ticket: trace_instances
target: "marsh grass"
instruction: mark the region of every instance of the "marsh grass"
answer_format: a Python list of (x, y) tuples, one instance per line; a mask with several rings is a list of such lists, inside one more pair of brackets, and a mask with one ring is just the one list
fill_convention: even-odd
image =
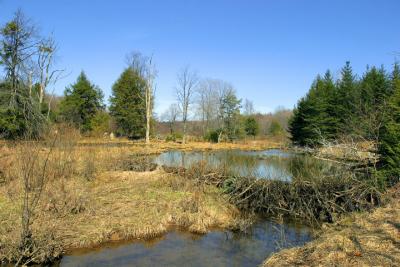
[[(239, 212), (217, 188), (211, 185), (199, 184), (192, 180), (184, 179), (178, 175), (166, 173), (162, 170), (148, 169), (148, 158), (138, 159), (141, 154), (136, 148), (124, 146), (81, 146), (76, 144), (75, 133), (64, 131), (65, 137), (58, 139), (49, 158), (46, 184), (32, 218), (30, 226), (37, 250), (31, 251), (32, 257), (25, 257), (19, 264), (30, 263), (40, 264), (51, 261), (70, 249), (94, 247), (106, 242), (134, 239), (147, 239), (162, 235), (172, 226), (183, 227), (193, 232), (204, 233), (215, 227), (228, 228), (236, 228), (241, 220)], [(18, 150), (23, 148), (21, 143), (8, 143), (0, 149), (5, 152), (0, 159), (0, 166), (4, 166), (5, 181), (0, 187), (0, 262), (16, 262), (22, 257), (19, 248), (22, 228), (19, 222), (22, 210), (23, 184), (18, 175)], [(117, 166), (122, 162), (127, 161), (134, 165), (138, 165), (145, 159), (144, 168), (140, 167), (142, 172), (126, 171), (124, 166)], [(37, 153), (38, 159), (49, 151), (44, 141)]]
[(302, 247), (299, 247), (283, 250), (273, 255), (264, 262), (263, 266), (399, 266), (400, 262), (400, 249), (399, 245), (400, 239), (398, 222), (400, 221), (400, 188), (398, 187), (390, 190), (386, 196), (389, 200), (387, 204), (378, 208), (371, 212), (357, 212), (348, 214), (344, 216), (335, 224), (325, 224), (321, 230), (318, 238)]

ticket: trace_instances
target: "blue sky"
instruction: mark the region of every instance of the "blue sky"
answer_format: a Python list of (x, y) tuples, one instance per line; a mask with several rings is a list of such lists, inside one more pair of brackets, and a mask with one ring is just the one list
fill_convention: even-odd
[(11, 18), (17, 8), (21, 8), (41, 29), (45, 35), (53, 31), (59, 46), (58, 65), (66, 69), (69, 75), (57, 84), (56, 92), (61, 95), (65, 86), (73, 82), (81, 70), (85, 71), (90, 79), (102, 89), (108, 100), (112, 85), (125, 67), (124, 56), (131, 51), (140, 51), (145, 54), (154, 56), (158, 70), (156, 101), (156, 112), (161, 113), (171, 103), (175, 101), (174, 90), (177, 71), (188, 64), (199, 72), (201, 77), (222, 79), (231, 82), (236, 89), (239, 97), (252, 100), (257, 110), (264, 112), (272, 111), (278, 106), (293, 107), (299, 98), (305, 94), (316, 74), (323, 73), (329, 68), (337, 76), (345, 61), (350, 60), (355, 71), (361, 75), (367, 65), (381, 65), (390, 68), (395, 59), (394, 51), (400, 52), (400, 1), (379, 0), (337, 0), (333, 1), (313, 0), (238, 1), (232, 0), (164, 0), (132, 1), (34, 0), (0, 0), (0, 21), (2, 25)]

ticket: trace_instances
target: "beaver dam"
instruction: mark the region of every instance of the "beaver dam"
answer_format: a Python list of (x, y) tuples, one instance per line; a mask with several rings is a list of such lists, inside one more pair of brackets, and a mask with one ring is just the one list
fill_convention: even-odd
[(310, 156), (278, 150), (271, 150), (254, 152), (250, 151), (231, 150), (226, 151), (192, 152), (168, 151), (148, 159), (148, 163), (162, 166), (165, 172), (177, 174), (198, 184), (211, 184), (220, 188), (228, 196), (231, 203), (247, 214), (258, 214), (254, 224), (239, 231), (225, 231), (217, 229), (201, 235), (193, 234), (174, 228), (161, 237), (146, 241), (121, 242), (108, 243), (96, 249), (75, 250), (63, 257), (59, 263), (60, 266), (129, 266), (133, 264), (137, 266), (148, 266), (163, 263), (163, 266), (178, 266), (190, 264), (192, 266), (256, 266), (262, 263), (269, 255), (281, 249), (301, 245), (311, 240), (312, 227), (318, 227), (322, 221), (332, 222), (342, 213), (368, 209), (380, 201), (378, 192), (349, 168), (316, 159)]

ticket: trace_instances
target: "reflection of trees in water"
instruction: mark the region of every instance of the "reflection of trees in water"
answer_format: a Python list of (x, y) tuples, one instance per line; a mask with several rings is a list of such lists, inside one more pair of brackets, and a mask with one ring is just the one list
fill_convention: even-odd
[(325, 177), (326, 175), (330, 175), (334, 173), (345, 171), (343, 167), (326, 161), (320, 160), (308, 155), (299, 155), (291, 158), (289, 166), (290, 171), (294, 178), (310, 179), (314, 179), (320, 177)]
[(207, 152), (193, 152), (171, 151), (162, 154), (156, 159), (157, 163), (177, 167), (184, 167), (188, 168), (196, 164), (204, 164), (213, 169), (217, 168), (236, 176), (255, 177), (267, 179), (272, 179), (288, 181), (295, 177), (299, 177), (306, 178), (325, 175), (338, 170), (338, 167), (325, 161), (318, 160), (310, 156), (304, 155), (296, 155), (288, 156), (286, 152), (281, 157), (278, 152), (271, 156), (266, 156), (264, 152), (253, 152), (245, 153), (242, 151), (229, 151)]

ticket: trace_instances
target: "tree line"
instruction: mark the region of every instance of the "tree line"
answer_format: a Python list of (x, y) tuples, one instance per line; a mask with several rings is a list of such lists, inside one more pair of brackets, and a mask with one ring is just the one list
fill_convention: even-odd
[[(54, 93), (55, 84), (64, 74), (64, 70), (56, 68), (57, 45), (53, 37), (41, 37), (36, 27), (21, 11), (17, 11), (12, 19), (1, 28), (0, 64), (6, 73), (0, 83), (0, 137), (11, 139), (39, 137), (49, 124), (66, 122), (79, 129), (83, 134), (113, 132), (117, 135), (135, 139), (145, 138), (148, 143), (157, 123), (154, 113), (155, 81), (157, 73), (152, 57), (147, 57), (137, 52), (129, 54), (126, 58), (126, 67), (112, 87), (112, 94), (109, 100), (109, 108), (104, 103), (104, 95), (101, 89), (91, 81), (83, 70), (78, 76), (76, 82), (66, 88), (62, 97), (57, 97)], [(187, 66), (178, 71), (175, 92), (176, 100), (161, 117), (160, 121), (169, 122), (172, 139), (181, 134), (184, 143), (188, 134), (188, 124), (195, 119), (202, 125), (196, 134), (210, 141), (218, 142), (222, 140), (232, 141), (247, 136), (255, 136), (259, 133), (260, 115), (255, 113), (252, 101), (246, 100), (242, 106), (242, 100), (237, 97), (235, 89), (230, 83), (215, 79), (201, 79), (197, 73)], [(275, 130), (286, 127), (277, 119), (272, 126)], [(177, 131), (175, 125), (178, 120), (183, 128)]]
[(295, 145), (313, 147), (319, 146), (334, 141), (346, 142), (350, 140), (355, 141), (370, 141), (377, 145), (380, 157), (379, 166), (389, 181), (398, 181), (400, 174), (400, 67), (397, 62), (393, 64), (393, 69), (389, 72), (382, 67), (369, 66), (360, 78), (355, 75), (349, 62), (341, 69), (340, 77), (335, 81), (329, 69), (323, 76), (318, 75), (313, 82), (306, 96), (300, 99), (294, 111), (290, 123), (289, 129), (292, 141)]

